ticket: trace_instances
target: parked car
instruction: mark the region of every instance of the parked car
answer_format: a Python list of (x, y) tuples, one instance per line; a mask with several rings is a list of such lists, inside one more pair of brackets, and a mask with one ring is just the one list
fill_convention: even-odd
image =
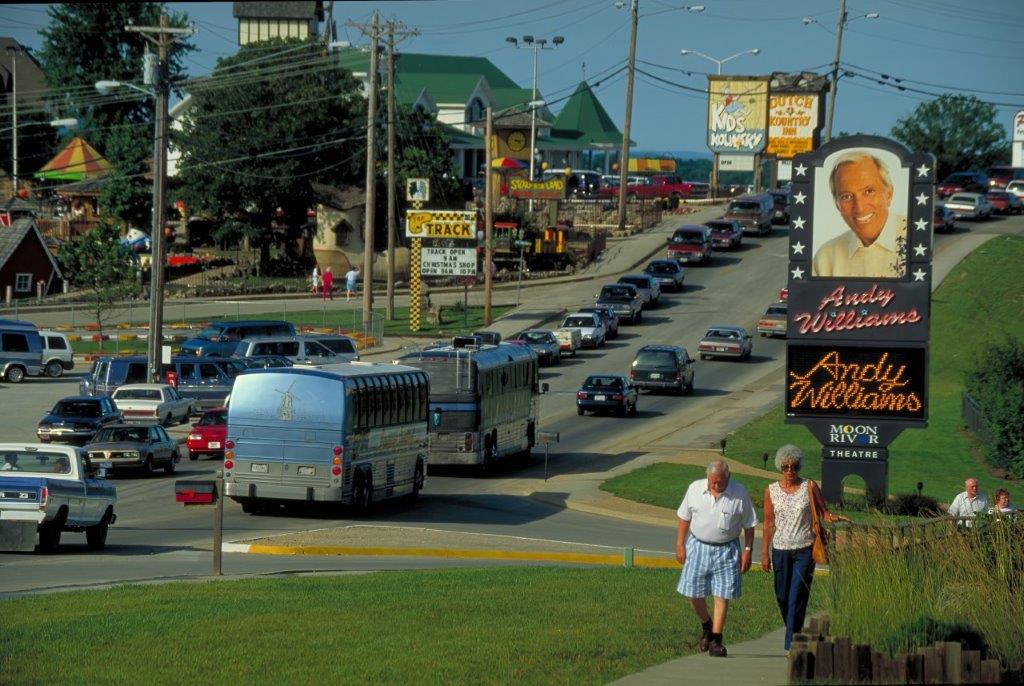
[(197, 422), (193, 424), (186, 443), (189, 454), (189, 459), (195, 461), (201, 456), (223, 457), (225, 443), (227, 431), (227, 407), (208, 409)]
[(1020, 199), (1024, 202), (1024, 180), (1015, 180), (1009, 182), (1007, 185), (1006, 190), (1016, 195)]
[(705, 226), (710, 230), (713, 248), (736, 249), (742, 245), (743, 231), (739, 224), (734, 220), (720, 219), (705, 221)]
[(7, 550), (53, 552), (58, 548), (63, 531), (84, 532), (89, 550), (102, 550), (105, 546), (109, 526), (117, 520), (114, 511), (117, 499), (116, 487), (105, 480), (105, 467), (89, 459), (82, 450), (74, 447), (37, 444), (3, 443), (0, 447), (0, 529), (0, 538)]
[(949, 175), (937, 185), (936, 192), (939, 198), (944, 198), (959, 193), (983, 193), (987, 191), (989, 186), (989, 180), (987, 176), (979, 172), (971, 172), (957, 172)]
[(561, 364), (561, 344), (552, 331), (541, 329), (529, 329), (518, 333), (506, 342), (513, 344), (527, 345), (537, 354), (539, 362), (542, 366)]
[(790, 195), (788, 191), (782, 190), (770, 191), (773, 201), (773, 209), (772, 224), (789, 224), (791, 219), (790, 212)]
[(101, 427), (124, 420), (123, 415), (108, 398), (97, 398), (77, 396), (70, 396), (59, 400), (54, 406), (40, 421), (37, 427), (37, 436), (42, 443), (64, 443), (79, 445), (86, 444)]
[(295, 364), (288, 358), (278, 355), (259, 355), (241, 358), (237, 358), (237, 362), (245, 369), (262, 369), (291, 367)]
[(684, 225), (675, 230), (667, 245), (667, 258), (675, 260), (680, 263), (700, 262), (705, 265), (710, 259), (712, 247), (710, 232), (706, 227), (695, 225)]
[(775, 201), (773, 195), (766, 193), (760, 194), (746, 194), (731, 200), (723, 218), (727, 220), (734, 220), (741, 226), (743, 233), (761, 235), (770, 234), (775, 216)]
[(736, 326), (712, 326), (706, 330), (698, 345), (701, 360), (726, 357), (744, 360), (749, 359), (752, 353), (752, 338), (745, 328)]
[(279, 355), (287, 358), (299, 365), (321, 366), (327, 364), (331, 364), (352, 361), (348, 359), (340, 358), (332, 351), (314, 339), (296, 335), (295, 336), (257, 337), (246, 338), (238, 342), (232, 354), (233, 357), (246, 357), (256, 355)]
[(965, 218), (969, 218), (975, 220), (987, 219), (991, 217), (992, 211), (992, 207), (987, 201), (984, 195), (976, 193), (957, 193), (948, 198), (944, 206), (951, 211), (956, 219)]
[(1003, 190), (990, 190), (985, 194), (985, 198), (991, 206), (994, 213), (1001, 214), (1019, 214), (1024, 212), (1024, 205), (1020, 199), (1013, 193)]
[(989, 169), (987, 173), (989, 188), (1002, 189), (1006, 189), (1009, 183), (1016, 180), (1024, 181), (1024, 167), (1002, 166), (997, 166)]
[(621, 320), (625, 318), (632, 324), (639, 324), (642, 320), (642, 302), (640, 294), (634, 285), (627, 284), (610, 284), (602, 286), (600, 293), (595, 295), (596, 305), (612, 307)]
[(616, 312), (611, 307), (602, 305), (595, 305), (591, 306), (584, 306), (577, 309), (577, 312), (587, 313), (592, 312), (596, 313), (601, 317), (605, 327), (606, 334), (606, 338), (615, 338), (618, 336), (619, 324), (619, 318)]
[(596, 313), (575, 312), (566, 316), (561, 325), (560, 330), (567, 329), (579, 329), (581, 338), (581, 346), (596, 348), (604, 346), (606, 339), (606, 334), (603, 322), (600, 316)]
[(568, 353), (571, 357), (576, 357), (576, 352), (582, 345), (582, 332), (577, 328), (559, 328), (553, 332), (556, 338), (559, 342), (561, 353)]
[(350, 337), (338, 334), (307, 334), (302, 337), (312, 340), (329, 349), (335, 356), (331, 363), (344, 362), (351, 362), (360, 360), (360, 355), (357, 348), (356, 342)]
[(587, 411), (599, 412), (604, 411), (613, 411), (620, 416), (637, 415), (637, 402), (639, 393), (635, 385), (627, 377), (620, 375), (591, 375), (586, 378), (576, 394), (577, 415), (583, 416)]
[(650, 275), (645, 273), (632, 273), (621, 276), (616, 283), (632, 285), (637, 288), (640, 294), (642, 303), (644, 307), (653, 307), (657, 306), (660, 300), (661, 290), (660, 285), (657, 280)]
[(100, 429), (93, 438), (84, 448), (91, 461), (109, 463), (110, 468), (138, 468), (151, 477), (155, 469), (162, 468), (165, 474), (173, 474), (180, 457), (180, 452), (177, 442), (169, 436), (163, 427), (155, 425), (145, 426), (126, 424), (113, 424)]
[(295, 336), (295, 327), (288, 322), (271, 320), (240, 320), (238, 321), (223, 321), (213, 322), (195, 337), (185, 340), (181, 345), (181, 354), (187, 354), (212, 357), (228, 357), (234, 352), (239, 341), (245, 338), (275, 336)]
[[(674, 208), (678, 205), (680, 200), (692, 197), (694, 189), (693, 184), (673, 175), (654, 175), (647, 177), (643, 177), (641, 182), (630, 181), (627, 187), (627, 198), (631, 200), (640, 199), (652, 199), (656, 198), (665, 200), (670, 208)], [(609, 189), (611, 195), (617, 196), (619, 191), (618, 186)]]
[(956, 227), (956, 221), (953, 212), (943, 204), (936, 203), (934, 207), (933, 226), (935, 233), (951, 233), (955, 231)]
[(682, 290), (685, 277), (685, 270), (677, 261), (669, 259), (658, 259), (650, 262), (644, 270), (645, 273), (655, 279), (662, 291), (669, 289), (677, 292)]
[(788, 304), (785, 302), (779, 302), (768, 306), (765, 312), (759, 320), (757, 326), (757, 331), (762, 337), (767, 336), (781, 336), (785, 337), (787, 330), (787, 320)]
[(42, 373), (51, 378), (58, 378), (66, 371), (74, 369), (73, 349), (67, 335), (58, 331), (40, 330), (39, 334), (43, 345), (42, 364)]
[(134, 422), (155, 422), (167, 426), (177, 423), (184, 423), (196, 411), (193, 399), (182, 397), (173, 386), (165, 384), (127, 384), (118, 388), (112, 396), (113, 402), (124, 415), (125, 421)]
[(20, 320), (0, 319), (0, 379), (13, 384), (19, 383), (27, 376), (39, 376), (43, 370), (43, 342), (37, 327), (30, 322)]
[(677, 393), (692, 393), (694, 381), (693, 361), (683, 347), (669, 345), (646, 345), (637, 352), (630, 369), (629, 378), (637, 388), (652, 390), (671, 390)]
[[(201, 359), (191, 355), (177, 355), (172, 357), (171, 364), (160, 364), (160, 374), (165, 383), (171, 381), (181, 396), (194, 399), (199, 409), (222, 406), (233, 385), (235, 377), (247, 367), (240, 360), (205, 358)], [(145, 356), (114, 357), (108, 356), (95, 358), (90, 369), (79, 381), (79, 394), (90, 396), (110, 396), (119, 387), (126, 384), (147, 383), (147, 361)]]

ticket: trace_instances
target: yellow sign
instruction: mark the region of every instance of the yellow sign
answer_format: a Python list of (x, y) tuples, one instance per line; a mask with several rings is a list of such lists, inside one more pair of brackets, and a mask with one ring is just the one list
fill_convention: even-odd
[(708, 147), (714, 152), (732, 154), (755, 154), (764, 151), (767, 142), (768, 80), (749, 77), (726, 77), (710, 76), (709, 81), (708, 124)]
[(814, 93), (772, 94), (769, 101), (769, 137), (767, 151), (781, 159), (792, 159), (796, 154), (813, 151), (814, 147), (814, 136), (819, 124), (819, 96)]
[(562, 177), (554, 177), (538, 181), (517, 177), (509, 179), (509, 187), (510, 195), (515, 198), (550, 199), (564, 199), (566, 192), (566, 179)]
[(406, 236), (412, 238), (433, 238), (476, 239), (477, 221), (475, 211), (427, 210), (415, 210), (407, 210), (406, 231)]

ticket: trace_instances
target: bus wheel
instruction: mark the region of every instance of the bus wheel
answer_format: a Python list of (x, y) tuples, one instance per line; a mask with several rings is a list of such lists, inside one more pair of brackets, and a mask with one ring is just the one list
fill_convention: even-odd
[(424, 485), (424, 475), (425, 471), (422, 461), (417, 461), (414, 472), (413, 479), (413, 488), (411, 496), (413, 500), (417, 498)]
[(485, 474), (489, 473), (493, 470), (497, 460), (497, 451), (496, 442), (492, 437), (488, 436), (485, 440), (483, 458), (482, 464), (480, 466), (480, 471)]
[(372, 503), (372, 482), (366, 475), (364, 471), (358, 471), (355, 477), (353, 488), (352, 505), (353, 510), (358, 517), (367, 513)]

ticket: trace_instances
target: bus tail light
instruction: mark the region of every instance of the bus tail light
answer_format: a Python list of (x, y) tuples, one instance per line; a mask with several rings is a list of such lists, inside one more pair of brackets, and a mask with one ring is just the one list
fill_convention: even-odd
[(336, 465), (332, 467), (331, 472), (333, 476), (338, 477), (341, 475), (342, 471), (342, 467), (336, 464)]
[(233, 469), (234, 465), (233, 460), (235, 456), (233, 451), (227, 450), (229, 451), (225, 451), (224, 461), (223, 465), (225, 470), (229, 470)]
[(465, 433), (464, 438), (464, 451), (473, 451), (473, 433)]
[(232, 440), (227, 440), (224, 447), (228, 450), (233, 450), (235, 447), (235, 442)]
[(337, 458), (343, 458), (344, 450), (343, 446), (335, 446), (333, 449), (333, 455)]

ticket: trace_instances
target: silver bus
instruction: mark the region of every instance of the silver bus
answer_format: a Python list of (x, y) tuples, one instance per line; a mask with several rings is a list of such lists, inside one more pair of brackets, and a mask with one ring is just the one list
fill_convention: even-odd
[(329, 503), (347, 505), (359, 513), (368, 509), (373, 501), (406, 495), (415, 497), (423, 487), (426, 464), (426, 424), (429, 392), (427, 375), (416, 368), (379, 363), (355, 362), (336, 366), (332, 371), (297, 367), (248, 370), (237, 377), (229, 403), (228, 432), (225, 443), (224, 474), (226, 495), (241, 504), (243, 511), (253, 514), (287, 503)]
[(529, 347), (502, 343), (497, 345), (470, 345), (457, 338), (453, 344), (406, 354), (395, 362), (423, 370), (430, 378), (430, 399), (428, 417), (429, 464), (480, 465), (485, 471), (502, 458), (517, 455), (528, 455), (534, 444), (538, 423), (540, 385), (537, 355)]

